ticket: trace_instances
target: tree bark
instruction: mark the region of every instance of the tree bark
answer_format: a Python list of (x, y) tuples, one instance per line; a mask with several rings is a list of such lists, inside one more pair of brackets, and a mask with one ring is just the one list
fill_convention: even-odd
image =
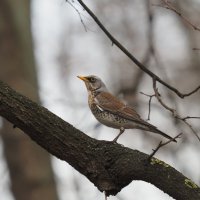
[(101, 191), (105, 191), (107, 195), (115, 195), (124, 187), (134, 180), (142, 180), (151, 183), (165, 192), (177, 200), (195, 200), (200, 199), (200, 188), (194, 183), (179, 172), (167, 164), (155, 158), (153, 158), (151, 162), (147, 164), (148, 155), (141, 152), (124, 147), (122, 145), (106, 141), (99, 141), (89, 137), (52, 113), (43, 107), (16, 92), (4, 83), (0, 82), (0, 115), (8, 120), (22, 130), (41, 146), (49, 152), (59, 158), (67, 162), (84, 175)]

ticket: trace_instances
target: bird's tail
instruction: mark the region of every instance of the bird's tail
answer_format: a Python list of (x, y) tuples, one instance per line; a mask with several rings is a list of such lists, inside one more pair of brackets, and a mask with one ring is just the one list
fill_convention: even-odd
[(157, 133), (163, 136), (168, 139), (172, 140), (173, 142), (177, 142), (176, 139), (175, 139), (163, 132), (156, 128), (153, 130), (152, 131), (152, 132)]
[(153, 125), (147, 122), (142, 120), (142, 123), (141, 123), (139, 128), (144, 130), (156, 133), (161, 135), (168, 139), (174, 141), (172, 142), (177, 142), (176, 139), (173, 138), (167, 134), (163, 132), (158, 129)]
[(172, 142), (177, 142), (176, 139), (173, 138), (167, 134), (163, 132), (158, 129), (156, 128), (158, 127), (153, 126), (153, 125), (146, 122), (145, 126), (146, 125), (145, 129), (143, 125), (144, 130), (156, 133), (161, 135), (168, 139), (174, 141)]

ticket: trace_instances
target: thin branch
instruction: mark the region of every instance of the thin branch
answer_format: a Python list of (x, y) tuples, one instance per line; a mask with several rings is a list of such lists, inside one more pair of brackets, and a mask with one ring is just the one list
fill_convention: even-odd
[(161, 95), (159, 93), (157, 88), (156, 87), (156, 81), (157, 80), (153, 79), (153, 87), (155, 94), (156, 97), (160, 104), (166, 109), (171, 112), (173, 117), (181, 121), (187, 125), (191, 130), (192, 132), (198, 139), (200, 142), (200, 138), (197, 133), (193, 128), (192, 125), (189, 124), (186, 120), (190, 118), (199, 118), (197, 117), (190, 117), (188, 116), (184, 118), (179, 115), (175, 109), (171, 108), (165, 104), (161, 98)]
[(186, 120), (182, 120), (191, 130), (193, 133), (198, 139), (200, 142), (200, 138), (197, 133), (194, 129), (191, 124), (189, 124)]
[(150, 120), (151, 106), (151, 102), (153, 97), (155, 97), (155, 93), (154, 95), (149, 95), (142, 92), (139, 92), (142, 94), (150, 98), (149, 99), (148, 106), (149, 104), (148, 112), (148, 116), (147, 120)]
[(158, 7), (162, 7), (168, 9), (172, 11), (176, 14), (185, 22), (193, 28), (194, 30), (199, 31), (200, 31), (200, 27), (199, 27), (195, 25), (186, 17), (178, 10), (172, 5), (170, 1), (166, 0), (162, 0), (162, 2), (163, 2), (165, 6), (158, 5), (160, 6)]
[(171, 108), (164, 103), (161, 98), (161, 95), (159, 93), (157, 88), (156, 87), (156, 81), (157, 80), (153, 79), (153, 87), (155, 94), (156, 97), (160, 104), (166, 109), (172, 113), (172, 114), (175, 118), (179, 117), (177, 114), (176, 110)]
[(196, 92), (200, 89), (200, 85), (192, 91), (188, 93), (182, 93), (174, 87), (170, 85), (164, 81), (159, 77), (151, 71), (144, 65), (133, 56), (118, 40), (113, 36), (112, 35), (105, 27), (100, 21), (97, 17), (86, 5), (82, 0), (77, 0), (84, 9), (93, 19), (101, 29), (107, 36), (111, 41), (113, 45), (114, 44), (132, 60), (136, 65), (153, 79), (154, 79), (162, 84), (169, 89), (175, 93), (181, 98), (183, 98), (191, 95)]
[(160, 148), (170, 143), (176, 139), (181, 137), (180, 136), (183, 134), (181, 133), (178, 134), (178, 135), (173, 138), (172, 138), (166, 142), (164, 143), (163, 144), (161, 140), (160, 142), (156, 148), (157, 149), (151, 149), (154, 151), (149, 155), (148, 159), (148, 162), (150, 162), (152, 158)]
[(182, 120), (193, 119), (200, 119), (200, 117), (194, 117), (188, 116), (183, 118), (182, 119)]
[[(87, 28), (82, 18), (81, 14), (77, 8), (68, 0), (65, 1), (77, 12), (81, 22), (86, 32), (87, 32)], [(72, 0), (72, 2), (73, 2), (73, 1)]]

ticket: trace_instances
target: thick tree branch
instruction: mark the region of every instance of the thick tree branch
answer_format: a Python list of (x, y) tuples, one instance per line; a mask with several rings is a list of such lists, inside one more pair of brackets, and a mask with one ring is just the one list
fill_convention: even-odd
[(143, 71), (147, 74), (153, 79), (154, 79), (159, 82), (166, 87), (175, 93), (181, 98), (183, 98), (191, 95), (195, 93), (199, 90), (200, 90), (200, 85), (190, 92), (188, 93), (182, 93), (174, 87), (170, 85), (164, 81), (154, 73), (151, 71), (144, 65), (139, 61), (138, 61), (136, 57), (135, 57), (119, 42), (105, 27), (97, 17), (87, 6), (82, 0), (77, 0), (84, 9), (93, 19), (96, 23), (106, 35), (111, 41), (113, 45), (114, 44), (126, 55)]
[(105, 191), (107, 195), (114, 195), (120, 191), (124, 187), (134, 180), (142, 180), (153, 184), (171, 196), (178, 200), (195, 200), (200, 199), (200, 188), (190, 180), (184, 176), (179, 172), (167, 164), (155, 158), (152, 158), (151, 162), (146, 166), (147, 155), (138, 151), (123, 147), (122, 145), (106, 141), (99, 141), (89, 137), (52, 113), (48, 111), (48, 110), (16, 92), (0, 81), (0, 115), (8, 120), (22, 130), (41, 146), (49, 152), (59, 158), (67, 162), (84, 175), (101, 191)]

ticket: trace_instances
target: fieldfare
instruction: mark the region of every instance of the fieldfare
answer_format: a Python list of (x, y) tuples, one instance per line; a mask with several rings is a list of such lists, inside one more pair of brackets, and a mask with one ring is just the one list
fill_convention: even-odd
[(147, 122), (142, 119), (141, 118), (137, 112), (131, 107), (125, 104), (111, 94), (109, 92), (102, 80), (99, 77), (92, 75), (88, 76), (77, 76), (82, 80), (83, 80), (86, 86), (88, 93), (88, 103), (91, 110), (96, 119), (101, 123), (109, 127), (110, 127), (121, 130), (117, 136), (113, 141), (116, 142), (119, 137), (125, 130), (126, 129), (139, 129), (159, 134), (163, 136), (176, 142), (176, 140), (159, 130), (154, 126)]

